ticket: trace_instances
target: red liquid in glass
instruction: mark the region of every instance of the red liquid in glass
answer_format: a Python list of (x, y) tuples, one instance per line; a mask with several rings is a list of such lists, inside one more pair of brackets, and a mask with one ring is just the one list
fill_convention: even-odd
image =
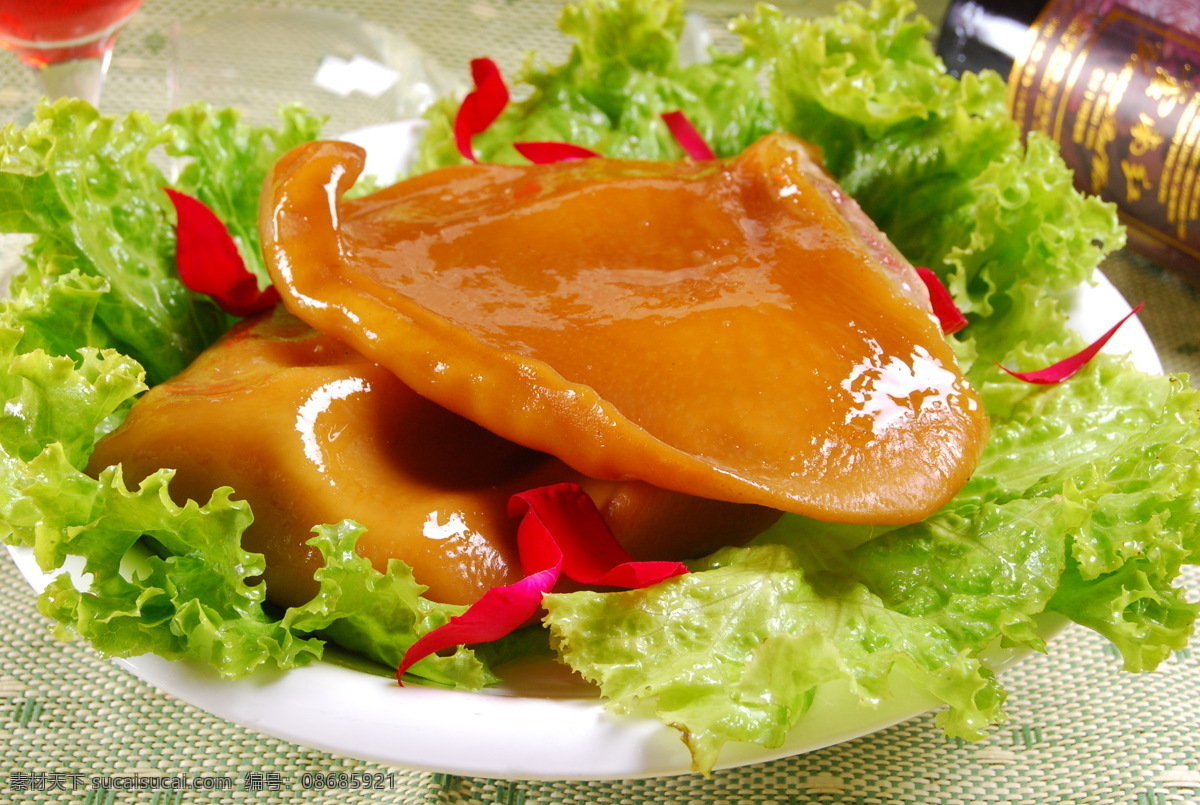
[(101, 57), (110, 49), (118, 29), (140, 4), (142, 0), (0, 0), (0, 45), (17, 53), (26, 63), (36, 66), (76, 59)]

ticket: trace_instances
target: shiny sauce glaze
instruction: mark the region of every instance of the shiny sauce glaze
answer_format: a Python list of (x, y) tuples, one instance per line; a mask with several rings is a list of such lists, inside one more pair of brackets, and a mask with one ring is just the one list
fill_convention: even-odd
[(330, 142), (304, 145), (282, 158), (268, 182), (259, 221), (268, 265), (290, 311), (386, 367), (417, 393), (513, 442), (553, 455), (583, 474), (602, 479), (632, 479), (706, 498), (758, 504), (832, 521), (890, 523), (917, 521), (936, 510), (966, 482), (977, 460), (988, 430), (978, 396), (963, 379), (913, 270), (822, 170), (802, 142), (771, 134), (734, 159), (709, 162), (643, 162), (596, 159), (539, 166), (467, 165), (426, 173), (360, 199), (341, 198), (362, 170), (363, 154), (355, 146)]

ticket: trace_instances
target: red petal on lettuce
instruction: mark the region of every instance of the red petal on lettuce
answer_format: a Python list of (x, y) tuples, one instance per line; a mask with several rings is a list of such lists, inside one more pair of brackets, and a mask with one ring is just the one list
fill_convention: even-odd
[(565, 142), (551, 141), (536, 141), (532, 142), (514, 142), (513, 147), (523, 156), (535, 164), (545, 164), (597, 157), (601, 155), (596, 152), (585, 147)]
[(435, 652), (458, 645), (494, 641), (525, 625), (540, 609), (542, 596), (553, 589), (561, 574), (586, 585), (640, 588), (688, 571), (680, 562), (636, 562), (619, 546), (590, 497), (576, 484), (564, 483), (529, 490), (511, 497), (508, 513), (522, 518), (518, 528), (518, 552), (526, 578), (516, 584), (490, 589), (464, 613), (424, 635), (407, 650), (397, 670), (398, 681), (414, 663)]
[(936, 273), (926, 267), (917, 267), (916, 270), (928, 290), (933, 310), (945, 334), (949, 335), (961, 330), (968, 325), (968, 321), (964, 314), (960, 311), (949, 291), (940, 280)]
[(689, 157), (698, 161), (715, 159), (715, 155), (711, 148), (700, 133), (682, 111), (665, 112), (661, 116), (678, 143)]
[(462, 614), (454, 617), (445, 624), (428, 632), (409, 647), (397, 669), (397, 680), (402, 682), (402, 677), (413, 664), (433, 653), (459, 645), (488, 642), (501, 638), (524, 625), (537, 614), (544, 594), (551, 591), (557, 582), (560, 572), (557, 567), (529, 575), (516, 584), (491, 588)]
[(222, 310), (232, 315), (244, 317), (264, 311), (280, 301), (279, 293), (272, 285), (260, 290), (257, 279), (247, 268), (229, 231), (211, 209), (196, 198), (165, 187), (176, 212), (176, 267), (181, 280), (190, 290), (211, 296)]
[(491, 59), (479, 58), (471, 61), (471, 70), (475, 88), (464, 99), (457, 112), (454, 124), (454, 134), (457, 147), (463, 157), (473, 162), (477, 162), (471, 142), (474, 136), (483, 132), (493, 123), (509, 102), (509, 91), (497, 66)]
[(1107, 331), (1084, 349), (1072, 356), (1040, 370), (1025, 372), (1018, 372), (998, 364), (1005, 372), (1023, 381), (1036, 384), (1049, 385), (1065, 381), (1076, 373), (1099, 352), (1125, 322), (1142, 310), (1144, 304), (1140, 303)]

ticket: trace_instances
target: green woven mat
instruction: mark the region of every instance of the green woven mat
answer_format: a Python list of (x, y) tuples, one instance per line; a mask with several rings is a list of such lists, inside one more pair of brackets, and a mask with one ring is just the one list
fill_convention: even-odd
[[(544, 803), (760, 803), (764, 805), (930, 803), (1127, 803), (1131, 805), (1200, 804), (1200, 647), (1174, 655), (1157, 673), (1134, 676), (1121, 672), (1119, 658), (1103, 639), (1083, 629), (1070, 629), (1054, 640), (1049, 657), (1034, 657), (1005, 673), (1010, 721), (976, 744), (946, 740), (928, 716), (820, 752), (713, 775), (601, 783), (508, 781), (439, 775), (367, 763), (314, 750), (234, 725), (158, 691), (83, 645), (59, 643), (35, 608), (33, 594), (9, 560), (0, 558), (0, 803), (52, 803), (180, 805), (184, 803), (493, 803), (505, 805)], [(424, 3), (407, 0), (332, 0), (291, 4), (346, 9), (408, 35), (459, 75), (470, 57), (488, 54), (511, 70), (530, 47), (556, 58), (565, 47), (550, 25), (558, 4), (541, 0), (482, 0)], [(165, 111), (167, 34), (173, 21), (243, 5), (232, 1), (147, 0), (121, 39), (103, 104), (111, 112), (143, 107), (158, 115)], [(1143, 322), (1169, 371), (1200, 371), (1200, 292), (1140, 259), (1124, 253), (1109, 261), (1104, 270), (1130, 300), (1148, 302)], [(33, 84), (13, 58), (0, 61), (0, 119), (14, 119), (29, 106)], [(134, 775), (186, 778), (220, 791), (106, 791), (104, 778)], [(381, 775), (382, 788), (366, 792), (337, 789), (337, 773)], [(1200, 574), (1191, 575), (1190, 587), (1200, 590)]]

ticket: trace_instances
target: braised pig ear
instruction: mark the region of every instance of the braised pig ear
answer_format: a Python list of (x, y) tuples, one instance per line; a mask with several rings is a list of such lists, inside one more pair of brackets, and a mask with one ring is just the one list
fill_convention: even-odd
[(218, 487), (232, 486), (236, 496), (249, 502), (256, 517), (242, 538), (246, 549), (264, 554), (268, 597), (281, 606), (306, 602), (318, 589), (312, 575), (324, 562), (309, 542), (313, 525), (351, 519), (366, 527), (354, 549), (383, 573), (393, 557), (407, 563), (432, 600), (469, 605), (491, 588), (514, 583), (524, 576), (516, 547), (517, 522), (508, 513), (510, 497), (539, 486), (568, 482), (583, 486), (621, 546), (637, 559), (679, 559), (706, 554), (724, 545), (744, 542), (772, 524), (779, 513), (759, 507), (701, 499), (635, 482), (610, 482), (586, 478), (549, 456), (515, 445), (413, 393), (389, 371), (279, 310), (240, 323), (177, 376), (152, 388), (135, 404), (122, 425), (99, 442), (87, 467), (94, 476), (111, 464), (122, 464), (126, 483), (134, 485), (163, 466), (176, 470), (169, 489), (180, 506), (189, 499), (206, 501)]
[(987, 428), (978, 397), (965, 383), (912, 269), (792, 137), (771, 135), (729, 161), (660, 163), (596, 159), (537, 166), (465, 165), (426, 173), (360, 199), (341, 198), (362, 169), (363, 155), (355, 146), (328, 142), (305, 145), (282, 158), (268, 182), (260, 220), (267, 263), (290, 311), (386, 366), (417, 392), (515, 442), (553, 454), (590, 477), (629, 478), (712, 499), (755, 503), (831, 521), (893, 523), (916, 521), (936, 510), (966, 482), (978, 458)]

